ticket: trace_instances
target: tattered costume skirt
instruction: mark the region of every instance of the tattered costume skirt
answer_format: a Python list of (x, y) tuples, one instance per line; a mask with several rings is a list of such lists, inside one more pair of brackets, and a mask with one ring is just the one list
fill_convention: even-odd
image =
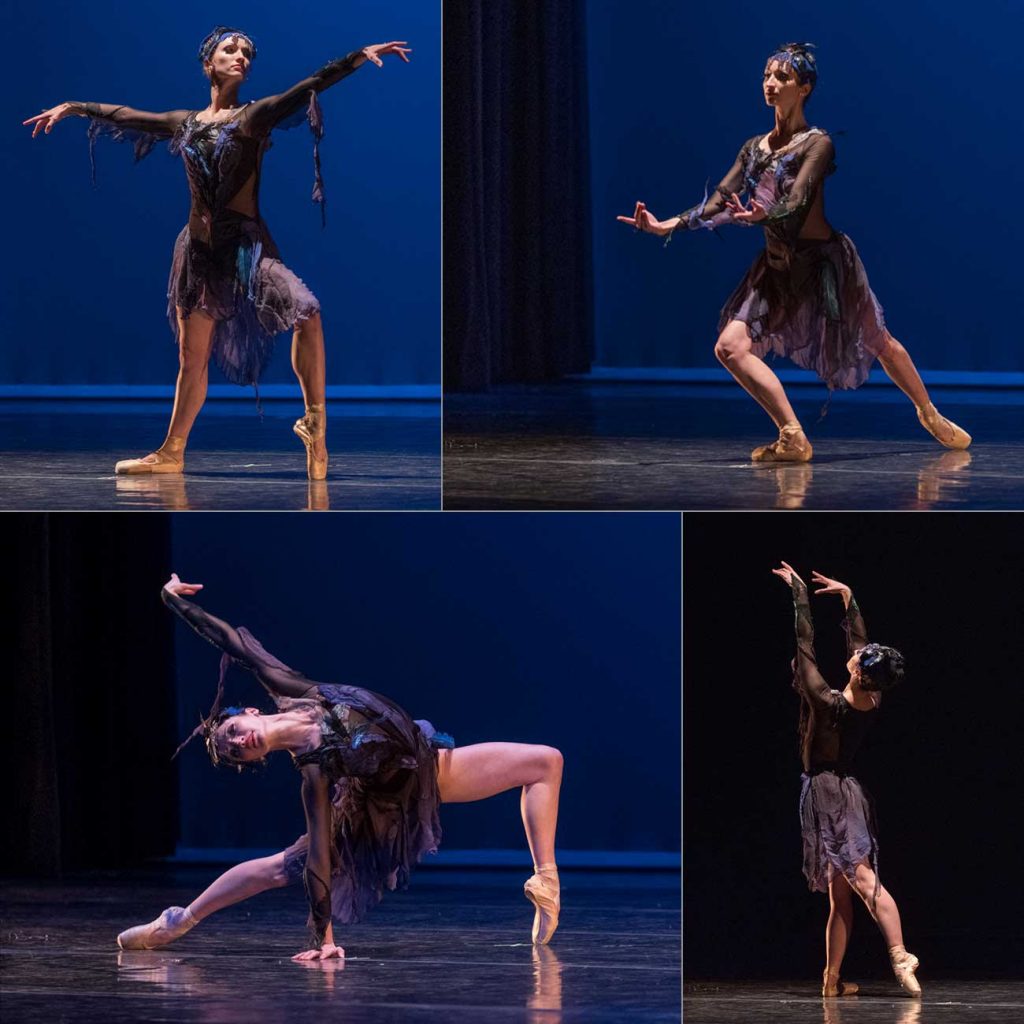
[(878, 844), (874, 810), (872, 800), (855, 777), (831, 771), (812, 772), (801, 775), (800, 813), (803, 853), (803, 871), (811, 891), (824, 892), (828, 890), (830, 871), (840, 871), (850, 882), (854, 879), (857, 865), (867, 860), (878, 878)]
[[(356, 923), (383, 898), (383, 892), (407, 888), (412, 867), (424, 854), (436, 852), (442, 838), (439, 817), (438, 749), (451, 746), (451, 738), (437, 733), (429, 721), (417, 720), (419, 748), (415, 768), (397, 770), (384, 778), (343, 777), (331, 786), (333, 841), (331, 851), (331, 898), (333, 919), (344, 924)], [(308, 838), (305, 834), (284, 852), (285, 873), (290, 883), (301, 882), (308, 852)]]
[(289, 330), (321, 310), (317, 298), (301, 280), (280, 261), (278, 249), (263, 222), (228, 209), (219, 215), (212, 229), (212, 245), (193, 237), (187, 223), (175, 242), (168, 285), (168, 318), (173, 334), (178, 337), (177, 309), (181, 305), (186, 316), (199, 309), (215, 320), (212, 357), (229, 381), (242, 385), (257, 384), (270, 357), (276, 335)]
[(886, 329), (882, 309), (870, 287), (863, 264), (850, 238), (836, 231), (829, 240), (799, 240), (787, 247), (771, 243), (760, 253), (721, 310), (719, 332), (733, 319), (747, 323), (753, 343), (752, 351), (763, 359), (769, 352), (788, 357), (799, 366), (813, 371), (832, 388), (848, 389), (860, 386), (867, 378), (871, 364), (886, 345)]

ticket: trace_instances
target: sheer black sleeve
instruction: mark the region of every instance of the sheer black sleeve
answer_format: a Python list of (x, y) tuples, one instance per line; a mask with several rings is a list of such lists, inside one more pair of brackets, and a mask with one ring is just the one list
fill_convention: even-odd
[(745, 171), (751, 140), (747, 140), (741, 148), (731, 168), (720, 182), (710, 197), (706, 196), (701, 203), (679, 214), (679, 230), (713, 229), (722, 224), (735, 222), (732, 211), (726, 207), (726, 201), (732, 198), (732, 193), (742, 194), (745, 186)]
[(96, 186), (95, 141), (100, 135), (110, 136), (115, 142), (132, 142), (135, 162), (144, 158), (158, 141), (169, 139), (177, 130), (190, 111), (184, 110), (175, 110), (159, 113), (143, 111), (122, 105), (87, 102), (70, 102), (73, 113), (89, 118), (88, 138), (92, 185)]
[(302, 799), (306, 818), (308, 842), (308, 853), (303, 877), (304, 885), (310, 909), (308, 923), (311, 933), (312, 948), (318, 949), (323, 945), (327, 930), (331, 923), (330, 859), (331, 819), (329, 795), (329, 780), (316, 764), (310, 764), (302, 768)]
[[(300, 112), (305, 115), (311, 92), (317, 94), (340, 81), (355, 71), (366, 59), (360, 49), (328, 63), (312, 75), (300, 81), (284, 92), (255, 101), (247, 107), (244, 118), (252, 134), (256, 135), (267, 132), (277, 126), (292, 127), (291, 123), (282, 123)], [(294, 122), (299, 124), (300, 117)]]
[(806, 215), (818, 189), (825, 176), (833, 170), (834, 146), (827, 134), (816, 134), (805, 151), (800, 168), (790, 190), (767, 213), (766, 219), (760, 223), (765, 224)]
[(868, 644), (866, 626), (861, 612), (854, 596), (851, 594), (846, 610), (844, 625), (847, 635), (847, 641), (848, 655), (852, 656), (855, 650), (863, 647)]
[(832, 696), (830, 688), (818, 670), (814, 648), (814, 630), (806, 585), (794, 575), (791, 584), (794, 606), (797, 649), (794, 667), (794, 686), (809, 700), (815, 703), (832, 704)]
[(238, 629), (212, 615), (197, 605), (163, 588), (161, 592), (163, 602), (197, 633), (254, 674), (271, 694), (282, 697), (298, 698), (316, 696), (318, 686), (298, 671), (290, 668), (267, 653), (247, 631)]

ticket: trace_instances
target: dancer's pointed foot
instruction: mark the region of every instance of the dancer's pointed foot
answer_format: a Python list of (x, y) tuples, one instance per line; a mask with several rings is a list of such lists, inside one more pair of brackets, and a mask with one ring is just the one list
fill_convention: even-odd
[(158, 918), (147, 924), (127, 929), (118, 935), (117, 942), (122, 950), (142, 949), (152, 949), (168, 944), (183, 935), (198, 923), (188, 908), (169, 907)]
[(785, 425), (780, 430), (779, 438), (771, 444), (760, 446), (751, 452), (751, 459), (755, 462), (809, 462), (814, 452), (812, 447), (799, 423)]
[(145, 457), (118, 461), (115, 465), (115, 474), (124, 475), (183, 473), (186, 438), (174, 436), (168, 436), (160, 448)]
[(855, 983), (844, 981), (836, 975), (832, 975), (826, 970), (823, 976), (823, 980), (822, 997), (839, 997), (856, 995), (859, 990), (859, 986)]
[(306, 446), (307, 454), (307, 472), (309, 480), (322, 480), (326, 478), (328, 466), (328, 455), (325, 442), (326, 428), (326, 412), (323, 403), (307, 406), (305, 415), (294, 423), (293, 430)]
[(932, 402), (924, 406), (917, 406), (916, 409), (919, 420), (924, 428), (943, 445), (948, 448), (960, 450), (967, 449), (972, 441), (971, 435), (954, 423), (941, 415)]
[(525, 896), (535, 905), (535, 917), (532, 932), (532, 942), (539, 945), (547, 945), (558, 926), (560, 907), (560, 888), (556, 868), (540, 868), (524, 885)]
[(901, 945), (890, 947), (889, 953), (895, 977), (903, 989), (911, 996), (920, 997), (922, 993), (921, 987), (914, 974), (919, 966), (919, 959), (908, 951)]

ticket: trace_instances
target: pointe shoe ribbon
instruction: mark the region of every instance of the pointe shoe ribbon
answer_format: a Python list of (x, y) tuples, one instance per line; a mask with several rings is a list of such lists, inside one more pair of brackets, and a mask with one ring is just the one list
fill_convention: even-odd
[(902, 946), (894, 946), (889, 951), (891, 962), (895, 977), (903, 989), (910, 995), (916, 997), (921, 997), (921, 987), (914, 974), (920, 965), (917, 957), (909, 952)]
[(328, 459), (326, 451), (322, 457), (317, 457), (315, 450), (315, 442), (324, 440), (326, 433), (326, 414), (324, 404), (308, 405), (304, 416), (295, 422), (292, 430), (303, 442), (307, 451), (307, 472), (309, 480), (323, 480), (327, 477)]
[(145, 457), (118, 461), (115, 465), (115, 475), (132, 475), (174, 473), (182, 473), (184, 469), (184, 460), (185, 438), (169, 436), (158, 450)]
[(751, 460), (755, 462), (809, 462), (813, 454), (813, 448), (799, 424), (783, 426), (780, 430), (779, 438), (771, 444), (760, 446), (751, 452)]
[(932, 403), (916, 407), (918, 418), (924, 428), (943, 445), (948, 448), (959, 450), (967, 449), (972, 441), (972, 436), (956, 424), (941, 415)]
[(535, 917), (532, 932), (532, 942), (539, 945), (547, 945), (558, 926), (558, 921), (560, 910), (560, 891), (557, 882), (553, 883), (539, 873), (534, 875), (524, 883), (524, 894), (535, 905)]
[(188, 908), (169, 907), (158, 918), (147, 924), (129, 928), (118, 935), (117, 942), (122, 950), (138, 949), (151, 949), (168, 944), (186, 933), (198, 923)]

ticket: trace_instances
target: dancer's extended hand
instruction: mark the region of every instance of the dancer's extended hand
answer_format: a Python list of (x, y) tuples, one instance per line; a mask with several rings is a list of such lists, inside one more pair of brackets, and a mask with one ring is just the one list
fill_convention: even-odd
[(820, 588), (813, 592), (817, 595), (830, 594), (837, 594), (847, 598), (852, 592), (850, 587), (836, 580), (828, 578), (816, 571), (812, 571), (812, 584), (817, 584)]
[(637, 202), (633, 216), (617, 216), (617, 221), (629, 224), (639, 231), (660, 235), (666, 235), (678, 225), (678, 218), (673, 218), (664, 222), (657, 220), (652, 213), (648, 210), (643, 202)]
[(60, 120), (68, 116), (76, 116), (69, 101), (56, 106), (22, 122), (24, 125), (33, 124), (32, 139), (42, 130), (48, 135), (53, 126)]
[(173, 594), (178, 595), (193, 595), (203, 588), (202, 584), (183, 583), (176, 574), (172, 573), (168, 582), (164, 585), (164, 589)]
[(749, 208), (745, 207), (739, 196), (733, 191), (731, 200), (726, 200), (726, 205), (733, 213), (736, 222), (754, 224), (767, 218), (767, 209), (755, 199), (751, 197)]
[(404, 41), (393, 41), (382, 44), (376, 44), (365, 47), (361, 52), (369, 61), (379, 67), (383, 67), (383, 62), (380, 58), (389, 54), (394, 54), (400, 57), (404, 62), (409, 63), (408, 54), (412, 52)]
[(291, 959), (295, 961), (325, 960), (331, 958), (344, 959), (344, 949), (331, 943), (325, 943), (318, 949), (307, 950), (295, 955)]
[(802, 584), (803, 582), (797, 573), (788, 563), (781, 561), (781, 568), (772, 569), (772, 573), (783, 579), (790, 587), (794, 578)]

